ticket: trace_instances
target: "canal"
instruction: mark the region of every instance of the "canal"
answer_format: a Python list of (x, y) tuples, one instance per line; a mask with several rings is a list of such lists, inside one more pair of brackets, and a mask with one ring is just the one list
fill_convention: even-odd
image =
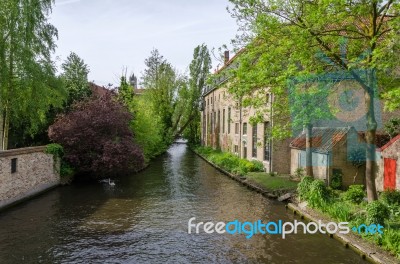
[(75, 185), (58, 188), (27, 202), (16, 206), (0, 213), (0, 263), (249, 263), (364, 263), (359, 256), (336, 241), (322, 235), (289, 235), (285, 240), (277, 235), (256, 235), (247, 240), (243, 235), (215, 234), (187, 234), (188, 219), (195, 217), (197, 221), (231, 221), (237, 219), (241, 221), (294, 221), (293, 216), (281, 203), (268, 199), (257, 193), (250, 191), (219, 172), (194, 154), (184, 144), (175, 144), (163, 155), (157, 159), (145, 170), (140, 173), (117, 181), (115, 186), (98, 184), (90, 185)]

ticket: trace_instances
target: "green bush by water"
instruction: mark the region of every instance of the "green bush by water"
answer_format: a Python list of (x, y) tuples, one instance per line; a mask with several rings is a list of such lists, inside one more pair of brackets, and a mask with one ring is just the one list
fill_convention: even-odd
[(344, 200), (352, 202), (358, 204), (362, 202), (365, 196), (364, 187), (363, 185), (351, 185), (348, 190), (344, 193), (343, 198)]
[(218, 151), (213, 149), (209, 147), (199, 147), (195, 149), (198, 153), (204, 156), (210, 161), (220, 167), (227, 171), (241, 176), (246, 174), (249, 172), (263, 172), (264, 168), (262, 163), (258, 161), (250, 161), (246, 159), (242, 159), (231, 153)]
[(367, 224), (379, 224), (384, 225), (385, 220), (389, 218), (390, 214), (390, 212), (387, 206), (381, 202), (379, 200), (368, 203), (366, 207), (367, 215)]

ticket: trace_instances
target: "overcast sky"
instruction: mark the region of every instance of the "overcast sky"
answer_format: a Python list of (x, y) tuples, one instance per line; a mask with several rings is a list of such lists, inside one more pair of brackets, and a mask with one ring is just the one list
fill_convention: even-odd
[[(123, 67), (128, 67), (128, 75), (133, 72), (136, 76), (140, 76), (144, 68), (144, 60), (149, 56), (152, 49), (157, 48), (164, 57), (181, 72), (186, 71), (192, 58), (194, 47), (202, 43), (206, 43), (210, 50), (213, 47), (217, 48), (224, 44), (229, 44), (230, 40), (235, 36), (237, 28), (236, 22), (226, 10), (229, 0), (72, 0), (57, 0), (49, 21), (59, 30), (58, 48), (55, 55), (59, 57), (58, 65), (66, 58), (71, 51), (77, 53), (90, 67), (89, 80), (104, 85), (111, 83), (117, 86)], [(218, 62), (213, 62), (215, 67)]]

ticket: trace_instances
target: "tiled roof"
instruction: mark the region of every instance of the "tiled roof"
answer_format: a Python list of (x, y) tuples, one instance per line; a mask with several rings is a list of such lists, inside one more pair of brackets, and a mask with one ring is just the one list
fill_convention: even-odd
[[(331, 150), (337, 143), (341, 141), (344, 136), (351, 130), (355, 132), (354, 128), (350, 127), (340, 127), (336, 128), (322, 127), (314, 127), (312, 130), (312, 147), (314, 152), (326, 153)], [(301, 149), (306, 149), (306, 135), (304, 130), (300, 135), (295, 138), (290, 144), (290, 148)]]
[[(376, 133), (376, 147), (379, 148), (380, 148), (387, 144), (390, 140), (390, 136), (386, 134), (380, 133)], [(365, 136), (366, 132), (364, 131), (358, 132), (358, 133), (365, 141)]]
[(377, 151), (380, 152), (384, 151), (387, 148), (395, 142), (398, 141), (400, 141), (400, 134), (390, 140), (388, 143), (383, 146), (379, 148), (377, 148)]

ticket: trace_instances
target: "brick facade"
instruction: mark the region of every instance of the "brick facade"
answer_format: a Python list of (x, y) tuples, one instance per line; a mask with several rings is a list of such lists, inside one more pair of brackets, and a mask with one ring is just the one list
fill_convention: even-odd
[(5, 151), (0, 151), (0, 208), (7, 206), (13, 203), (43, 191), (59, 184), (60, 183), (59, 168), (59, 163), (54, 161), (53, 155), (44, 153), (45, 147), (33, 147), (29, 148), (25, 148)]

